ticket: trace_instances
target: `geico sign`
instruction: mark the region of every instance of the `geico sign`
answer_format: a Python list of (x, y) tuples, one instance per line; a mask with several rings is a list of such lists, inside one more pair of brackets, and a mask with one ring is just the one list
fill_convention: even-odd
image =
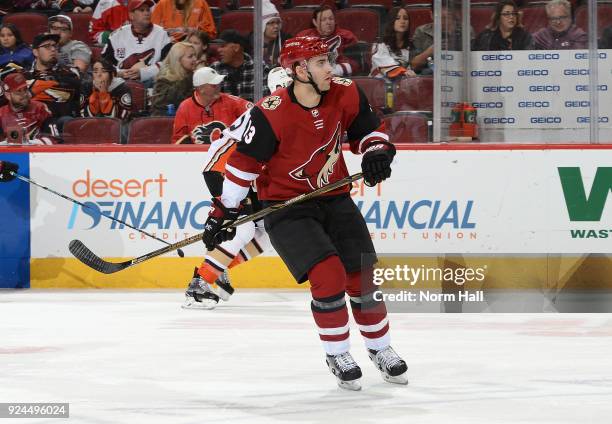
[(521, 101), (517, 104), (519, 108), (546, 108), (550, 107), (550, 102), (546, 101)]
[(559, 92), (560, 90), (560, 86), (558, 85), (533, 85), (529, 86), (529, 91), (532, 92)]
[(590, 74), (589, 69), (564, 69), (563, 74), (567, 76), (571, 76), (588, 75)]
[(476, 71), (471, 71), (470, 75), (473, 77), (491, 77), (502, 76), (502, 71), (500, 70), (484, 70), (480, 71), (478, 70), (474, 70)]
[(518, 76), (548, 76), (550, 72), (546, 69), (526, 69), (524, 70), (519, 70), (517, 73)]
[(529, 122), (536, 124), (558, 124), (562, 122), (562, 121), (561, 117), (531, 117)]
[(473, 107), (481, 109), (488, 109), (503, 108), (503, 102), (474, 102), (472, 103)]
[[(589, 91), (590, 89), (588, 85), (576, 85), (575, 89), (577, 90), (575, 91)], [(605, 84), (600, 84), (602, 85), (598, 85), (598, 87), (597, 91), (608, 91), (608, 86)]]
[(482, 90), (484, 92), (496, 93), (513, 92), (514, 90), (514, 86), (484, 86)]
[(498, 118), (484, 118), (484, 124), (512, 124), (516, 123), (516, 119), (513, 117), (500, 117)]
[(528, 57), (529, 60), (558, 60), (561, 56), (557, 53), (535, 53), (533, 54), (529, 54)]
[(565, 101), (565, 107), (568, 108), (575, 108), (586, 107), (590, 107), (590, 102), (588, 101), (580, 101), (577, 100), (573, 101)]
[(503, 61), (510, 60), (514, 59), (512, 54), (484, 54), (481, 56), (481, 60), (486, 61)]
[[(589, 57), (588, 53), (575, 53), (575, 59), (579, 59), (584, 60), (589, 58)], [(607, 57), (607, 53), (605, 52), (600, 52), (599, 51), (598, 56), (600, 59), (606, 59)]]
[[(590, 117), (577, 117), (577, 123), (586, 123), (586, 124), (590, 123)], [(598, 123), (609, 123), (609, 117), (607, 116), (600, 116), (598, 119)]]

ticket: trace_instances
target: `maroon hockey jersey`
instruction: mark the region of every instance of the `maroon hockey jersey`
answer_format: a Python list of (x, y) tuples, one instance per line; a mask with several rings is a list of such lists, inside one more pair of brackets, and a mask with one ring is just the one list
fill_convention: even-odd
[[(348, 171), (343, 157), (341, 145), (344, 139), (349, 141), (353, 153), (362, 153), (370, 144), (388, 140), (383, 125), (371, 108), (364, 94), (351, 80), (343, 78), (333, 78), (330, 90), (323, 95), (318, 106), (311, 108), (301, 107), (294, 96), (292, 86), (278, 90), (261, 100), (242, 121), (234, 124), (231, 129), (234, 138), (239, 139), (237, 150), (231, 156), (226, 167), (226, 178), (244, 188), (258, 176), (257, 183), (258, 197), (263, 200), (285, 200), (329, 184), (348, 176)], [(347, 186), (329, 193), (329, 196), (349, 191)]]

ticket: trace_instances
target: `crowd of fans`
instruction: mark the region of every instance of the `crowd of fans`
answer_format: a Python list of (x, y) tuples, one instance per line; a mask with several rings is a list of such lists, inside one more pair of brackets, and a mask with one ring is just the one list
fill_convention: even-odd
[[(254, 102), (255, 85), (253, 51), (254, 33), (245, 36), (242, 28), (226, 29), (220, 33), (207, 0), (21, 0), (8, 2), (0, 0), (0, 11), (5, 17), (18, 12), (38, 12), (48, 15), (47, 32), (36, 35), (30, 45), (22, 38), (23, 29), (10, 22), (0, 23), (0, 125), (0, 140), (15, 141), (15, 128), (18, 140), (60, 144), (63, 125), (75, 117), (112, 117), (127, 122), (136, 116), (171, 116), (190, 102), (207, 105), (223, 99), (219, 92)], [(266, 75), (276, 66), (284, 42), (293, 35), (316, 36), (326, 40), (335, 53), (334, 74), (341, 77), (369, 76), (391, 82), (433, 74), (433, 6), (426, 0), (421, 5), (400, 4), (380, 14), (383, 24), (376, 42), (367, 45), (352, 31), (337, 24), (337, 8), (347, 5), (330, 1), (309, 9), (312, 13), (311, 26), (289, 34), (284, 31), (279, 1), (263, 0), (263, 78), (264, 95), (269, 94)], [(492, 4), (490, 23), (476, 35), (471, 27), (472, 50), (582, 49), (588, 46), (588, 34), (574, 23), (576, 1), (550, 0), (544, 6), (548, 25), (531, 31), (522, 24), (524, 1), (502, 0)], [(440, 11), (442, 25), (442, 45), (444, 49), (460, 50), (462, 41), (460, 19), (446, 8)], [(74, 39), (73, 15), (78, 13), (89, 15), (89, 38), (85, 40)], [(411, 10), (429, 10), (429, 22), (416, 26), (411, 23)], [(133, 100), (135, 85), (148, 92), (145, 106), (136, 107)], [(612, 48), (612, 27), (607, 27), (600, 40), (600, 48)], [(190, 134), (179, 125), (174, 128), (173, 142)], [(239, 5), (238, 0), (228, 0), (233, 6)], [(290, 0), (282, 6), (290, 8)]]

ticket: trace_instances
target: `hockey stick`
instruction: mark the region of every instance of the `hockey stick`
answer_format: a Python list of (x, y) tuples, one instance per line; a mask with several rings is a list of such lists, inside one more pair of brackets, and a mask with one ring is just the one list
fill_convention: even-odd
[[(50, 192), (62, 198), (89, 210), (99, 212), (99, 211), (92, 207), (68, 196), (60, 193), (48, 187), (42, 185), (27, 177), (21, 175), (13, 171), (10, 171), (10, 174), (24, 182), (31, 184)], [(100, 215), (105, 217), (109, 219), (120, 223), (130, 228), (148, 236), (165, 244), (170, 246), (171, 244), (166, 241), (159, 238), (143, 230), (137, 228), (119, 219), (100, 213)], [(181, 249), (177, 249), (177, 252), (180, 257), (184, 257), (184, 253)]]
[[(200, 233), (173, 244), (124, 262), (116, 263), (105, 261), (95, 254), (79, 240), (72, 240), (69, 245), (69, 249), (72, 254), (83, 263), (96, 271), (107, 274), (111, 274), (172, 251), (185, 246), (201, 241), (204, 233)], [(260, 219), (269, 214), (294, 204), (308, 200), (329, 192), (358, 180), (362, 178), (362, 173), (357, 173), (331, 184), (325, 186), (308, 193), (302, 194), (289, 200), (272, 205), (257, 212), (237, 220), (225, 228), (235, 227), (244, 223)]]

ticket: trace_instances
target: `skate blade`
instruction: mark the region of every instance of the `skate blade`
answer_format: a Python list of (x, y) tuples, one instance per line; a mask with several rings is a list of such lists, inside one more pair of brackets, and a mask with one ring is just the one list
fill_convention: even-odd
[(344, 381), (337, 379), (337, 383), (339, 387), (345, 390), (354, 391), (359, 391), (363, 388), (362, 387), (360, 383), (360, 379), (353, 380), (349, 381)]
[(398, 376), (391, 376), (383, 372), (382, 371), (382, 376), (385, 381), (394, 384), (407, 385), (408, 383), (407, 373), (402, 374)]
[(217, 305), (217, 303), (213, 301), (205, 302), (207, 301), (198, 302), (194, 300), (186, 299), (181, 308), (185, 309), (189, 309), (210, 310), (215, 309)]

